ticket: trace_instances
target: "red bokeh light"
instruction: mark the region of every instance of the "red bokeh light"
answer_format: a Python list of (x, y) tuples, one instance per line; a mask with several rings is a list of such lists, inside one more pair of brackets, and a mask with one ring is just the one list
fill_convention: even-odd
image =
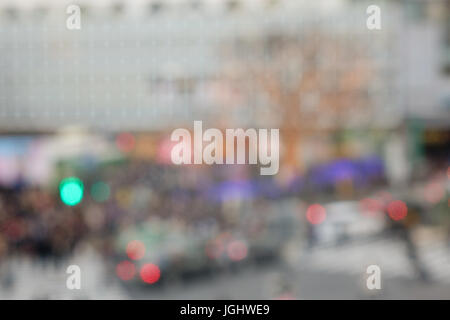
[(133, 263), (128, 261), (122, 261), (117, 265), (116, 269), (116, 273), (118, 277), (122, 280), (126, 281), (130, 280), (134, 277), (136, 273), (136, 269)]
[(129, 242), (126, 249), (126, 252), (129, 258), (133, 260), (138, 260), (143, 258), (145, 254), (145, 246), (141, 241), (135, 240), (130, 242)]
[(116, 145), (119, 150), (126, 153), (132, 151), (134, 148), (136, 143), (135, 138), (131, 133), (120, 133), (116, 138)]
[(324, 207), (318, 204), (313, 204), (308, 207), (306, 214), (307, 219), (310, 223), (315, 225), (318, 224), (322, 223), (326, 218), (326, 211)]
[(156, 158), (158, 162), (158, 163), (167, 164), (173, 164), (171, 156), (172, 150), (177, 143), (168, 138), (167, 138), (160, 141), (158, 146), (157, 149), (157, 153)]
[(425, 188), (425, 197), (426, 201), (432, 204), (436, 204), (442, 200), (444, 196), (445, 192), (444, 188), (442, 184), (438, 182), (430, 182)]
[(403, 201), (397, 200), (389, 203), (387, 210), (389, 215), (392, 219), (396, 221), (404, 219), (407, 215), (407, 210), (408, 212), (407, 206)]
[(227, 253), (229, 257), (232, 261), (240, 261), (246, 258), (248, 251), (246, 244), (241, 241), (236, 240), (231, 242), (230, 242), (227, 247)]
[(140, 271), (140, 275), (142, 280), (146, 283), (151, 284), (156, 283), (160, 278), (161, 273), (159, 268), (157, 265), (149, 263), (144, 265), (143, 266)]

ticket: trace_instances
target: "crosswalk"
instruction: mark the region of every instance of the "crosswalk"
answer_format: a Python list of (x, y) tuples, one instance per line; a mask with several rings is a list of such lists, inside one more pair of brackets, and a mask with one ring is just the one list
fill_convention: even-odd
[[(300, 257), (299, 265), (303, 268), (310, 269), (330, 273), (343, 273), (355, 275), (365, 275), (368, 265), (379, 265), (384, 278), (413, 278), (418, 276), (417, 269), (409, 256), (406, 242), (394, 237), (384, 237), (361, 241), (350, 242), (340, 245), (315, 248)], [(421, 240), (416, 243), (418, 260), (433, 281), (450, 283), (450, 250), (444, 242), (439, 242), (432, 240)]]
[[(0, 269), (0, 300), (7, 299), (114, 299), (126, 299), (128, 296), (118, 284), (116, 279), (108, 278), (109, 273), (101, 257), (91, 250), (87, 250), (69, 259), (57, 263), (50, 261), (45, 262), (32, 259), (28, 257), (17, 257), (11, 260)], [(66, 272), (67, 267), (74, 264), (79, 265), (81, 272), (81, 286), (80, 290), (71, 290), (67, 288), (66, 283), (68, 275)]]
[[(85, 252), (57, 265), (38, 263), (29, 259), (14, 259), (9, 262), (9, 271), (0, 269), (0, 299), (92, 299), (128, 299), (128, 295), (119, 284), (106, 276), (110, 273), (99, 256), (92, 252)], [(367, 277), (366, 270), (369, 265), (379, 265), (383, 279), (417, 279), (417, 270), (409, 257), (406, 243), (397, 237), (380, 237), (350, 242), (339, 245), (332, 245), (317, 247), (297, 257), (295, 265), (298, 270), (318, 271), (329, 274), (345, 274), (358, 277)], [(450, 284), (450, 251), (445, 242), (432, 239), (423, 239), (416, 242), (418, 259), (433, 281), (445, 284)], [(69, 290), (66, 286), (66, 267), (72, 264), (78, 264), (82, 271), (82, 290)], [(12, 286), (8, 286), (5, 277), (6, 273), (12, 276)]]

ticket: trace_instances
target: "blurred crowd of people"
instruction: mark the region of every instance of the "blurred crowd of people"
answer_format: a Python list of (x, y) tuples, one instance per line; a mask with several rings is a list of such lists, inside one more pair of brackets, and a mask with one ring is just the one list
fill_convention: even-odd
[[(109, 255), (114, 254), (115, 237), (127, 229), (151, 220), (155, 225), (160, 221), (169, 221), (168, 225), (177, 233), (181, 233), (217, 235), (231, 229), (236, 230), (236, 226), (243, 222), (236, 218), (232, 203), (250, 195), (249, 185), (238, 180), (234, 183), (222, 184), (223, 175), (228, 175), (223, 170), (209, 169), (180, 168), (154, 163), (131, 162), (115, 165), (96, 171), (97, 175), (90, 175), (88, 171), (80, 176), (84, 183), (84, 198), (77, 206), (68, 206), (61, 201), (57, 186), (47, 188), (26, 186), (19, 184), (12, 188), (1, 188), (0, 193), (0, 256), (4, 258), (9, 255), (19, 255), (23, 254), (41, 258), (61, 258), (71, 253), (81, 241), (90, 241), (102, 252)], [(258, 224), (264, 223), (264, 210), (260, 210)]]

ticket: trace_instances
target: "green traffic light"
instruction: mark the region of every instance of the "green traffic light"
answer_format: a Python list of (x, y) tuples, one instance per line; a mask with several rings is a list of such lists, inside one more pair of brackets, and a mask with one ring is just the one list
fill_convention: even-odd
[(70, 177), (62, 180), (59, 187), (60, 192), (60, 196), (63, 203), (70, 206), (74, 206), (78, 204), (82, 200), (83, 196), (83, 192), (84, 188), (83, 183), (79, 178), (74, 177)]

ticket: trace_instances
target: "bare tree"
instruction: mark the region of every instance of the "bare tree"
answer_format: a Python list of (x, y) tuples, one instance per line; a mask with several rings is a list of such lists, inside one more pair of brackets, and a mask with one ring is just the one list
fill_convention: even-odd
[(234, 101), (243, 101), (241, 107), (254, 107), (255, 118), (262, 105), (269, 106), (271, 116), (278, 119), (284, 151), (283, 164), (295, 168), (303, 165), (297, 159), (301, 151), (302, 137), (324, 131), (330, 133), (336, 133), (346, 125), (348, 118), (356, 116), (357, 112), (368, 105), (368, 84), (373, 71), (364, 43), (340, 34), (331, 34), (313, 30), (302, 35), (286, 35), (272, 34), (260, 38), (240, 39), (221, 48), (221, 52), (228, 63), (221, 79), (231, 92), (240, 98)]

